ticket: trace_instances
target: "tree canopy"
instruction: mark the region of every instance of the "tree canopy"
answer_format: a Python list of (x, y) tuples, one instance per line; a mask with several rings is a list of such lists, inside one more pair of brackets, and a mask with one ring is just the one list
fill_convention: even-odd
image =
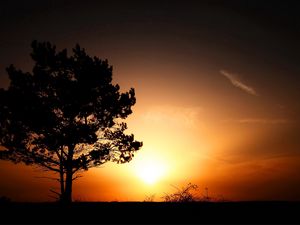
[(90, 57), (84, 49), (77, 45), (73, 49), (73, 54), (69, 57), (66, 49), (57, 52), (56, 46), (48, 42), (32, 41), (32, 51), (31, 56), (34, 62), (32, 72), (24, 72), (11, 65), (6, 69), (11, 83), (7, 89), (0, 89), (0, 145), (4, 148), (0, 152), (0, 159), (9, 160), (15, 163), (23, 162), (28, 165), (37, 165), (47, 170), (53, 171), (59, 174), (60, 188), (60, 201), (72, 202), (72, 182), (77, 172), (101, 165), (109, 161), (120, 163), (129, 162), (133, 157), (135, 152), (141, 148), (143, 142), (135, 141), (133, 134), (126, 134), (127, 125), (124, 121), (132, 112), (132, 106), (136, 103), (135, 92), (132, 87), (128, 92), (121, 93), (119, 85), (112, 84), (112, 69), (107, 60), (102, 60), (97, 57)]

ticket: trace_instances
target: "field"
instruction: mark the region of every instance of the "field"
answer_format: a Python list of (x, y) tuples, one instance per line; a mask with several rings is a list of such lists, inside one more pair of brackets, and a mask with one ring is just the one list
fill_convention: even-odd
[(173, 224), (177, 223), (188, 224), (224, 224), (228, 223), (233, 224), (243, 224), (247, 223), (252, 224), (276, 224), (280, 223), (285, 224), (291, 223), (296, 224), (300, 223), (300, 202), (220, 202), (216, 203), (210, 202), (180, 203), (137, 202), (76, 202), (69, 205), (60, 205), (56, 203), (9, 203), (1, 204), (0, 208), (1, 212), (1, 224), (23, 224), (27, 223), (34, 224), (97, 224)]

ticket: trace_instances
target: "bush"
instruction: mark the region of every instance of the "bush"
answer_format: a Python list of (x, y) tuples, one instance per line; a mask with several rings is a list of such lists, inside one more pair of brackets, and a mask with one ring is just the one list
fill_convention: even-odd
[(146, 198), (145, 196), (144, 202), (153, 202), (155, 198), (155, 194), (151, 194), (153, 195), (146, 195)]
[(198, 188), (198, 186), (194, 184), (190, 183), (186, 186), (181, 188), (178, 188), (174, 186), (177, 190), (175, 193), (170, 194), (166, 194), (166, 195), (161, 198), (163, 198), (165, 202), (194, 202), (198, 199), (193, 192), (194, 190), (195, 192)]

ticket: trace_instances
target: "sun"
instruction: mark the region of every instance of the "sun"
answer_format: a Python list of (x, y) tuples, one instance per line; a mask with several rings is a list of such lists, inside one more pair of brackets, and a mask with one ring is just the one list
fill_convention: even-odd
[(149, 164), (144, 166), (138, 171), (139, 176), (145, 183), (149, 184), (153, 184), (160, 178), (162, 174), (162, 170), (156, 166), (154, 165)]
[(157, 160), (143, 160), (138, 164), (136, 168), (136, 172), (139, 178), (145, 183), (149, 185), (152, 185), (159, 181), (164, 175), (165, 177), (166, 169), (165, 165), (161, 162)]

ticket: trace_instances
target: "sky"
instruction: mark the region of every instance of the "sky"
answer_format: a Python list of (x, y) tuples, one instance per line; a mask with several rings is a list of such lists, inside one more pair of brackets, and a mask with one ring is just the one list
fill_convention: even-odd
[[(25, 71), (31, 71), (33, 63), (30, 57), (30, 45), (33, 40), (50, 41), (60, 49), (67, 48), (71, 55), (71, 49), (78, 43), (85, 48), (88, 54), (108, 60), (113, 67), (113, 83), (119, 83), (123, 92), (134, 86), (136, 92), (137, 102), (127, 121), (130, 132), (134, 133), (137, 140), (143, 141), (144, 145), (131, 162), (123, 165), (107, 163), (100, 168), (90, 170), (74, 183), (73, 199), (92, 201), (143, 201), (147, 196), (155, 195), (155, 200), (161, 201), (163, 196), (190, 182), (197, 184), (199, 195), (204, 195), (206, 187), (211, 197), (232, 200), (300, 200), (300, 141), (299, 137), (300, 129), (300, 55), (300, 19), (298, 1), (261, 1), (253, 0), (233, 1), (150, 0), (136, 1), (11, 1), (0, 1), (0, 87), (5, 88), (10, 84), (5, 69), (10, 63)], [(41, 178), (45, 175), (39, 169), (0, 161), (0, 168), (0, 196), (4, 195), (18, 201), (51, 201), (49, 189), (57, 186), (53, 181)]]

